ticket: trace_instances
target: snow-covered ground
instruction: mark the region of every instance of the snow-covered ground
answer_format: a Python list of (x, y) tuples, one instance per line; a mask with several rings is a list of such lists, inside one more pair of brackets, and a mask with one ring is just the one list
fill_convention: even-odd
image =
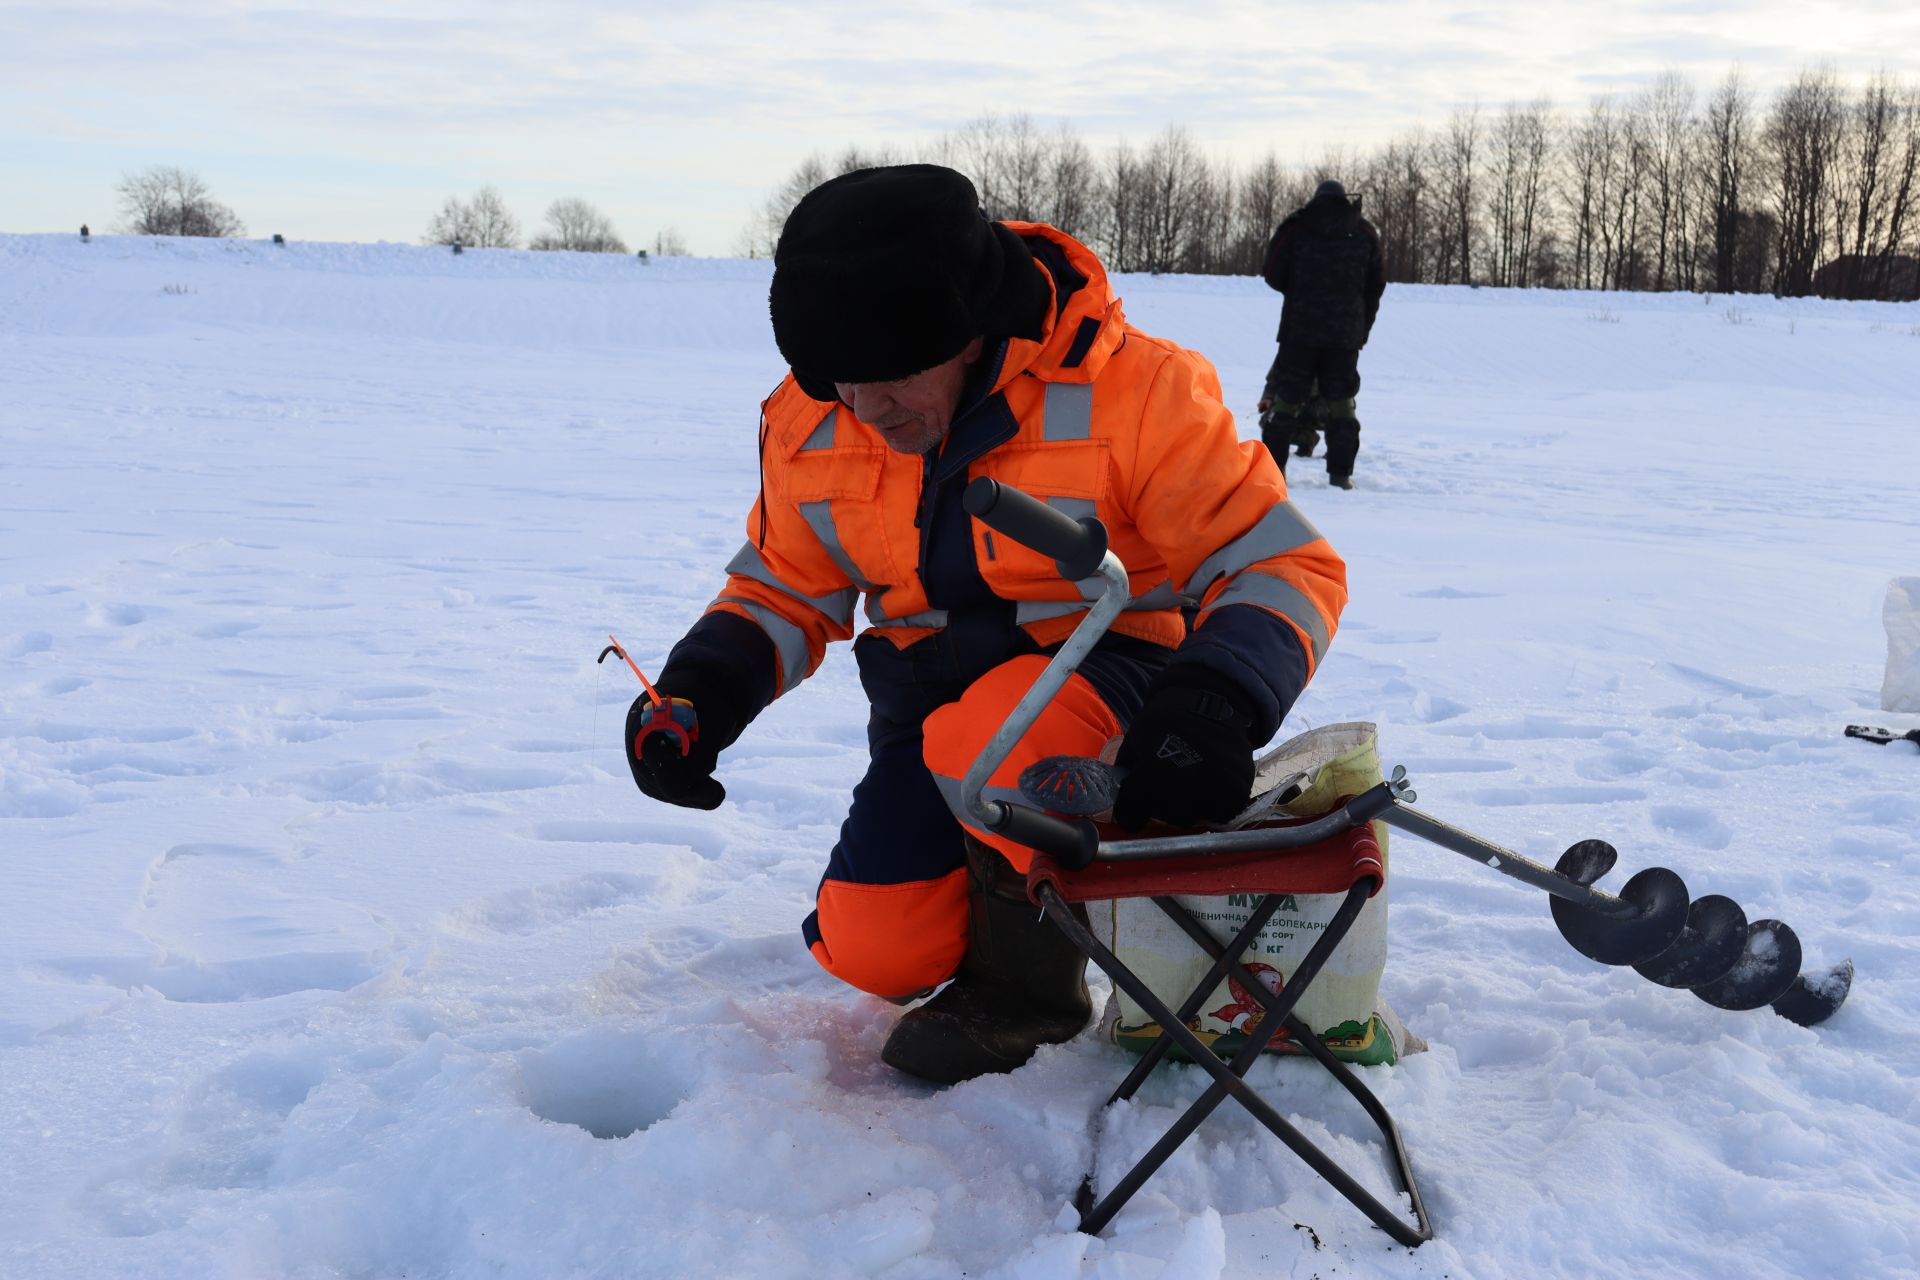
[[(1128, 1060), (1090, 1034), (1007, 1076), (938, 1091), (895, 1077), (874, 1055), (897, 1011), (817, 971), (797, 932), (864, 756), (863, 703), (846, 653), (759, 721), (722, 764), (731, 802), (713, 815), (655, 807), (633, 791), (615, 741), (633, 677), (592, 660), (610, 630), (653, 667), (717, 586), (754, 490), (755, 406), (781, 373), (765, 324), (766, 264), (337, 246), (0, 236), (0, 1275), (7, 1277), (1170, 1277), (1912, 1277), (1920, 1265), (1920, 751), (1842, 739), (1845, 723), (1920, 724), (1879, 710), (1885, 582), (1920, 572), (1920, 306), (1393, 288), (1363, 363), (1363, 452), (1353, 493), (1296, 460), (1295, 498), (1350, 561), (1354, 601), (1292, 725), (1376, 719), (1386, 760), (1410, 768), (1426, 811), (1545, 861), (1587, 836), (1796, 927), (1812, 968), (1853, 957), (1853, 999), (1823, 1028), (1729, 1012), (1581, 959), (1559, 939), (1540, 895), (1446, 851), (1398, 837), (1387, 996), (1432, 1050), (1367, 1074), (1406, 1134), (1439, 1237), (1415, 1253), (1392, 1245), (1234, 1107), (1221, 1110), (1097, 1241), (1061, 1212), (1096, 1152), (1105, 1177), (1148, 1144), (1204, 1078), (1176, 1067), (1101, 1125), (1095, 1112)], [(1253, 280), (1121, 278), (1131, 317), (1214, 358), (1237, 408), (1257, 398), (1279, 301)], [(1300, 1061), (1255, 1069), (1284, 1110), (1386, 1194), (1369, 1126)]]

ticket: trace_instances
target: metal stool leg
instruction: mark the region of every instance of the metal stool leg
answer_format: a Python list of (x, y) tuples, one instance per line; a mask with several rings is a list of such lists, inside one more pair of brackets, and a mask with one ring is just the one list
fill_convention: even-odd
[(1223, 963), (1262, 1004), (1270, 1017), (1282, 1019), (1297, 1043), (1319, 1062), (1368, 1114), (1382, 1134), (1396, 1168), (1400, 1189), (1408, 1195), (1421, 1233), (1415, 1240), (1403, 1239), (1393, 1227), (1379, 1223), (1403, 1243), (1414, 1245), (1432, 1237), (1431, 1226), (1405, 1144), (1388, 1110), (1347, 1064), (1336, 1057), (1312, 1030), (1293, 1013), (1291, 1003), (1283, 1003), (1280, 994), (1273, 993), (1238, 962), (1241, 953), (1219, 943), (1206, 927), (1176, 903), (1156, 899), (1181, 928), (1219, 964)]
[[(1265, 1027), (1251, 1036), (1230, 1065), (1213, 1052), (1080, 922), (1051, 887), (1040, 889), (1041, 904), (1059, 927), (1160, 1024), (1164, 1033), (1216, 1080), (1105, 1198), (1082, 1214), (1081, 1231), (1097, 1233), (1179, 1145), (1229, 1094), (1372, 1221), (1403, 1244), (1417, 1245), (1432, 1235), (1417, 1193), (1413, 1197), (1420, 1227), (1412, 1230), (1291, 1125), (1241, 1079), (1235, 1068), (1243, 1073), (1285, 1023), (1284, 1017), (1319, 971), (1364, 904), (1370, 886), (1363, 882), (1355, 887), (1303, 964), (1274, 1000)], [(1264, 985), (1255, 980), (1251, 989), (1269, 995)], [(1212, 948), (1221, 946), (1208, 935)]]

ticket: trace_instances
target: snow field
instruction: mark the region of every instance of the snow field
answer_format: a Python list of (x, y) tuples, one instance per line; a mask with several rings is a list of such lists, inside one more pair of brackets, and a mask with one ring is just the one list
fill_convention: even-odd
[[(781, 373), (765, 325), (765, 264), (347, 246), (0, 238), (0, 1275), (1078, 1277), (1909, 1276), (1920, 1270), (1920, 979), (1915, 979), (1920, 758), (1840, 737), (1844, 723), (1920, 724), (1878, 709), (1885, 582), (1920, 567), (1920, 307), (1393, 287), (1364, 360), (1358, 490), (1329, 491), (1314, 458), (1290, 463), (1296, 500), (1349, 560), (1354, 603), (1290, 727), (1371, 718), (1430, 813), (1546, 862), (1581, 837), (1616, 843), (1623, 874), (1656, 863), (1799, 931), (1811, 970), (1851, 955), (1860, 973), (1849, 1005), (1822, 1029), (1720, 1010), (1579, 958), (1559, 937), (1539, 895), (1454, 855), (1396, 834), (1388, 998), (1433, 1050), (1367, 1075), (1405, 1134), (1440, 1236), (1415, 1253), (1396, 1248), (1235, 1108), (1218, 1111), (1097, 1242), (1061, 1212), (1090, 1163), (1110, 1181), (1203, 1086), (1197, 1071), (1167, 1071), (1103, 1121), (1094, 1112), (1128, 1063), (1090, 1034), (1009, 1076), (938, 1091), (898, 1078), (874, 1058), (896, 1011), (824, 976), (797, 933), (864, 757), (864, 708), (848, 654), (768, 712), (722, 762), (730, 803), (712, 815), (656, 807), (633, 792), (616, 745), (632, 675), (592, 661), (611, 629), (650, 672), (717, 587), (754, 492), (754, 407)], [(1134, 321), (1209, 354), (1249, 435), (1279, 302), (1254, 280), (1122, 278)], [(1380, 1195), (1389, 1189), (1370, 1126), (1303, 1063), (1259, 1065), (1255, 1082)]]

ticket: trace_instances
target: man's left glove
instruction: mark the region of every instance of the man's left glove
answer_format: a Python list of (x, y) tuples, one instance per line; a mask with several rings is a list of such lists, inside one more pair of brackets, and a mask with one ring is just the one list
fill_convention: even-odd
[(1248, 696), (1231, 679), (1202, 667), (1186, 666), (1167, 669), (1149, 685), (1144, 705), (1123, 739), (1115, 762), (1126, 772), (1112, 811), (1115, 823), (1132, 832), (1153, 818), (1179, 827), (1228, 820), (1243, 809), (1249, 801), (1254, 778), (1252, 717), (1244, 708)]
[(672, 805), (707, 810), (717, 808), (725, 798), (725, 789), (713, 776), (719, 752), (732, 743), (743, 728), (725, 696), (706, 689), (684, 689), (676, 694), (660, 688), (664, 706), (656, 706), (649, 694), (636, 698), (627, 715), (625, 733), (626, 756), (636, 784), (647, 796)]

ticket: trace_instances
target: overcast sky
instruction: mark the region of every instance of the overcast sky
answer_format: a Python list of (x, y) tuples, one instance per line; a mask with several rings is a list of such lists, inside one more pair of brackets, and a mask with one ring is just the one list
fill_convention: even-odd
[(1637, 89), (1669, 67), (1709, 88), (1735, 63), (1763, 94), (1823, 60), (1856, 84), (1881, 68), (1920, 81), (1920, 1), (1902, 0), (1535, 0), (1522, 8), (1427, 0), (1276, 0), (931, 4), (790, 0), (493, 3), (489, 0), (339, 0), (326, 4), (106, 0), (0, 1), (0, 231), (103, 230), (119, 222), (112, 185), (123, 172), (162, 162), (196, 170), (257, 234), (333, 240), (416, 240), (445, 197), (493, 183), (530, 229), (555, 197), (578, 194), (600, 206), (636, 248), (673, 227), (696, 254), (729, 254), (756, 203), (808, 153), (853, 145), (914, 147), (987, 112), (1027, 112), (1045, 127), (1067, 122), (1097, 148), (1182, 123), (1211, 153), (1244, 161), (1273, 147), (1284, 161), (1308, 160), (1330, 145), (1369, 146), (1412, 126), (1440, 124), (1456, 105), (1546, 97), (1579, 107), (1595, 92)]

